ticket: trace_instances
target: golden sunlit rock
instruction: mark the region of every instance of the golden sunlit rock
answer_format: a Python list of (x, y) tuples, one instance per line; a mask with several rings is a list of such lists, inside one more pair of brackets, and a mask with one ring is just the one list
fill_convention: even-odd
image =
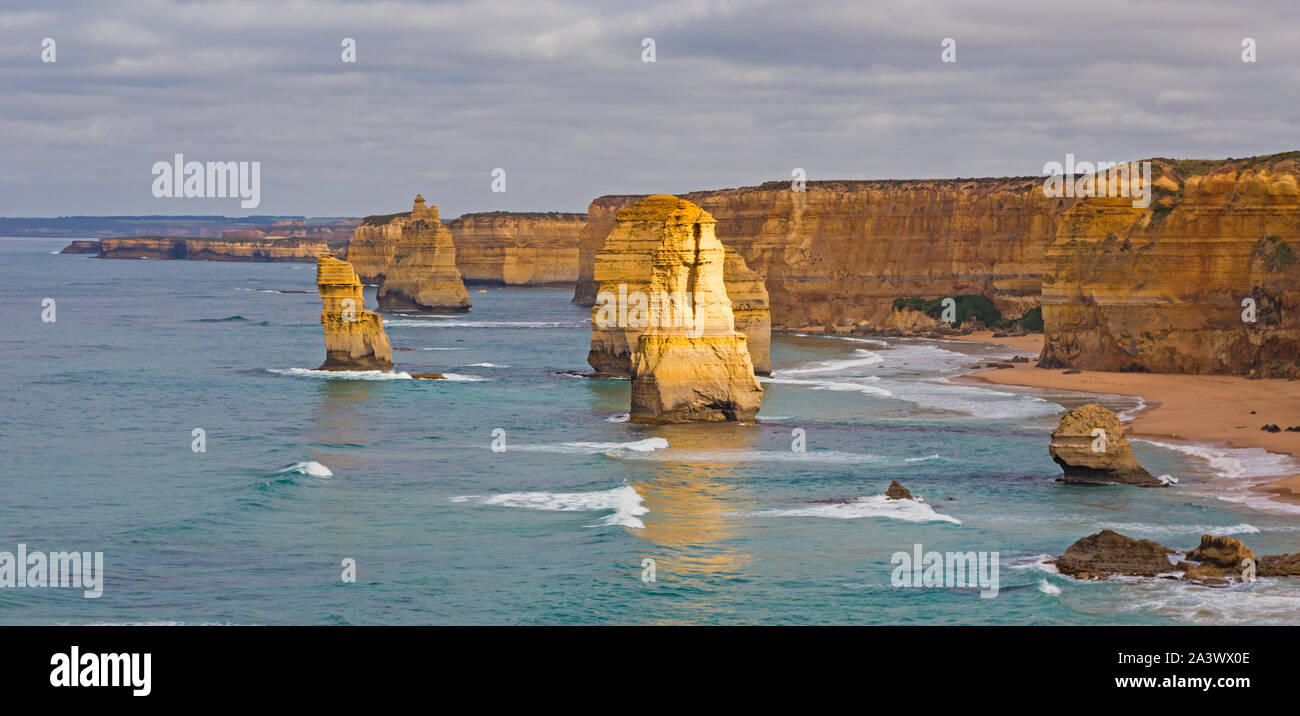
[(321, 323), (324, 330), (327, 356), (320, 370), (390, 370), (393, 366), (391, 348), (378, 314), (365, 310), (361, 284), (351, 264), (335, 258), (328, 253), (318, 257), (317, 285), (323, 304)]

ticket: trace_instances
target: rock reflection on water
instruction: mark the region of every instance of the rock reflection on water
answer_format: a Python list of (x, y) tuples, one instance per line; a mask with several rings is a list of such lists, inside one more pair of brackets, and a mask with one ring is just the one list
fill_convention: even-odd
[[(704, 591), (703, 597), (686, 604), (688, 611), (717, 609), (713, 593), (722, 580), (747, 578), (752, 556), (731, 546), (739, 536), (741, 518), (737, 513), (752, 507), (744, 482), (736, 478), (737, 462), (699, 461), (697, 456), (704, 451), (741, 451), (752, 447), (756, 428), (752, 425), (713, 423), (657, 426), (651, 429), (654, 436), (666, 439), (671, 448), (654, 454), (653, 459), (636, 462), (636, 476), (628, 480), (642, 498), (649, 511), (643, 518), (645, 528), (628, 531), (650, 543), (644, 555), (655, 560), (658, 585)], [(672, 453), (678, 450), (689, 451), (695, 458), (689, 461), (674, 461)]]
[[(357, 463), (356, 452), (347, 448), (366, 445), (375, 439), (374, 432), (364, 420), (358, 418), (358, 409), (375, 400), (376, 383), (372, 381), (356, 380), (323, 380), (316, 389), (320, 399), (313, 409), (314, 432), (310, 437), (319, 446), (310, 451), (310, 458), (328, 466), (352, 466)], [(333, 450), (328, 446), (336, 446), (341, 449)]]

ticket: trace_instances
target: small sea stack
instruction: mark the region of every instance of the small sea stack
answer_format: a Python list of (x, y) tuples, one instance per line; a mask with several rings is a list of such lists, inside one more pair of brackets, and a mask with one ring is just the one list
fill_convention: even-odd
[(886, 490), (884, 494), (887, 499), (894, 500), (903, 499), (912, 500), (913, 498), (909, 490), (896, 480), (893, 480)]
[(1166, 483), (1151, 475), (1134, 457), (1122, 426), (1116, 414), (1097, 403), (1089, 403), (1073, 409), (1063, 416), (1057, 428), (1052, 432), (1049, 452), (1052, 458), (1064, 471), (1064, 483), (1115, 483), (1149, 487), (1161, 487)]
[(383, 328), (380, 315), (364, 309), (363, 287), (350, 263), (336, 258), (331, 254), (323, 254), (318, 257), (317, 285), (323, 304), (321, 323), (325, 333), (326, 359), (319, 370), (375, 370), (388, 371), (393, 367), (391, 347)]
[(422, 195), (416, 195), (409, 219), (401, 227), (401, 233), (378, 293), (379, 310), (422, 310), (446, 312), (467, 312), (471, 304), (461, 275), (456, 265), (456, 253), (451, 231), (440, 221), (437, 206), (426, 204)]
[(723, 278), (725, 249), (714, 233), (715, 219), (696, 205), (673, 196), (654, 195), (620, 212), (616, 231), (629, 231), (635, 240), (652, 243), (647, 294), (650, 298), (649, 325), (638, 338), (633, 356), (630, 421), (644, 423), (709, 422), (753, 420), (759, 409), (763, 390), (755, 376), (744, 333), (737, 331)]

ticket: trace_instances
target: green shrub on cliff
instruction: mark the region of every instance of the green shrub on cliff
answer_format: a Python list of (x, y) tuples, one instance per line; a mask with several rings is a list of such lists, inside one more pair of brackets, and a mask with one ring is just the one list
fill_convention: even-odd
[[(962, 325), (972, 314), (986, 326), (993, 327), (1002, 322), (1002, 316), (991, 300), (981, 295), (973, 294), (966, 294), (949, 297), (955, 299), (955, 325)], [(893, 304), (894, 310), (910, 309), (919, 311), (937, 320), (941, 320), (944, 297), (929, 299), (911, 297), (894, 299)]]
[(1025, 331), (1035, 333), (1041, 333), (1044, 329), (1041, 306), (1037, 306), (1028, 311), (1019, 319), (1011, 322), (1018, 323)]

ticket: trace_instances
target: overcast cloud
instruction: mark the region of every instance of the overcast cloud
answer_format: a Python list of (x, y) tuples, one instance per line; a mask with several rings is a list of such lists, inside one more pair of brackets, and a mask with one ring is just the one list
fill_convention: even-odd
[[(592, 197), (612, 193), (681, 192), (788, 179), (796, 166), (816, 179), (1034, 175), (1069, 151), (1086, 160), (1235, 157), (1300, 149), (1300, 2), (1094, 0), (1069, 3), (999, 0), (985, 2), (684, 0), (598, 3), (575, 0), (420, 2), (107, 0), (102, 2), (0, 2), (0, 216), (96, 214), (287, 214), (355, 216), (404, 210), (420, 191), (449, 218), (469, 211), (584, 211)], [(152, 164), (180, 152), (190, 161), (261, 161), (261, 207), (245, 210), (233, 199), (156, 199), (151, 195)], [(498, 166), (507, 171), (507, 192), (492, 193), (490, 172)], [(357, 63), (341, 62), (342, 38), (357, 39)], [(940, 63), (941, 40), (957, 41), (957, 63)], [(1257, 40), (1258, 62), (1240, 61), (1244, 37)], [(41, 63), (41, 42), (56, 39), (57, 62)], [(644, 37), (656, 40), (656, 63), (641, 62)]]

